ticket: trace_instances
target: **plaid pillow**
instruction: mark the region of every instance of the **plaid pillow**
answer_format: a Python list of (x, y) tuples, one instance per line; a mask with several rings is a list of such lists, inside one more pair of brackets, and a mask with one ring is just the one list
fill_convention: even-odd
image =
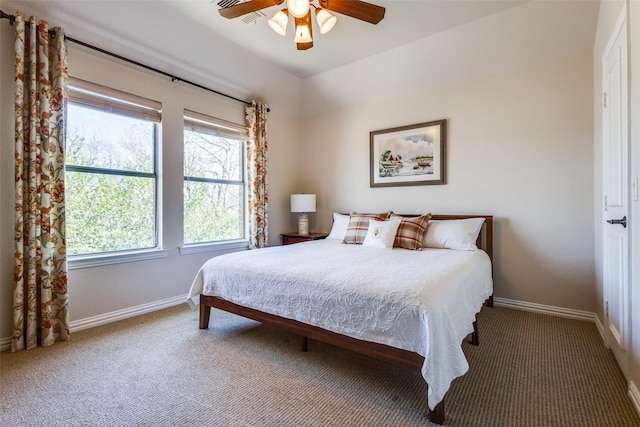
[(349, 244), (362, 244), (366, 236), (369, 226), (370, 219), (374, 219), (380, 221), (386, 220), (389, 216), (391, 212), (387, 212), (378, 214), (358, 214), (352, 211), (350, 218), (346, 234), (342, 243)]
[(398, 247), (413, 250), (421, 250), (423, 237), (426, 230), (427, 224), (433, 214), (428, 213), (417, 217), (406, 218), (396, 215), (392, 215), (392, 218), (401, 218), (401, 222), (396, 234), (394, 243), (394, 247)]

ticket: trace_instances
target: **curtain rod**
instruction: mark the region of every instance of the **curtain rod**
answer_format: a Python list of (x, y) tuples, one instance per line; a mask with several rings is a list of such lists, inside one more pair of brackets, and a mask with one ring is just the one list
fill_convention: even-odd
[[(65, 40), (85, 47), (126, 62), (170, 78), (172, 82), (175, 81), (179, 81), (193, 86), (242, 103), (247, 105), (251, 105), (251, 102), (246, 101), (218, 91), (199, 84), (182, 78), (158, 69), (120, 55), (90, 44), (65, 35)], [(8, 14), (1, 10), (0, 10), (0, 19), (8, 19), (12, 26), (15, 22), (16, 16)], [(267, 112), (271, 111), (268, 107)]]

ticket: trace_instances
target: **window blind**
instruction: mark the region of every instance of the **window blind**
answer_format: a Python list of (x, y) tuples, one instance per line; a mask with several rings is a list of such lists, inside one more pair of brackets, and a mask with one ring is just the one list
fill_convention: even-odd
[(139, 119), (153, 121), (159, 123), (161, 119), (161, 115), (162, 103), (128, 93), (89, 82), (73, 77), (69, 77), (69, 100), (84, 106), (112, 112)]
[(184, 126), (190, 130), (224, 138), (244, 139), (249, 135), (246, 127), (241, 125), (220, 119), (216, 119), (206, 115), (188, 110), (184, 110)]

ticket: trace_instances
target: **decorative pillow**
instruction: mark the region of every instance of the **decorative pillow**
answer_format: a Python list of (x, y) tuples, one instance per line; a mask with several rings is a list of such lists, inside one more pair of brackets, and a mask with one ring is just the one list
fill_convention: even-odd
[(460, 250), (477, 250), (476, 242), (482, 226), (484, 222), (484, 218), (468, 218), (470, 219), (452, 220), (433, 220), (429, 221), (425, 235), (424, 246), (432, 248), (442, 248)]
[(401, 221), (400, 219), (392, 219), (385, 221), (380, 221), (372, 219), (369, 222), (369, 227), (367, 233), (363, 242), (363, 246), (367, 246), (376, 248), (389, 249), (393, 248), (395, 236)]
[(396, 215), (392, 215), (390, 219), (400, 219), (400, 224), (395, 237), (394, 247), (398, 247), (413, 250), (421, 250), (423, 245), (423, 240), (428, 223), (432, 215), (430, 212), (417, 217), (403, 217)]
[(349, 223), (346, 234), (343, 240), (343, 243), (350, 244), (362, 244), (369, 228), (369, 221), (372, 219), (380, 221), (384, 221), (389, 217), (390, 213), (388, 212), (376, 214), (358, 214), (353, 211), (350, 215)]
[(332, 240), (343, 240), (346, 234), (349, 223), (350, 217), (349, 215), (337, 213), (333, 212), (333, 222), (331, 230), (329, 234), (325, 239)]

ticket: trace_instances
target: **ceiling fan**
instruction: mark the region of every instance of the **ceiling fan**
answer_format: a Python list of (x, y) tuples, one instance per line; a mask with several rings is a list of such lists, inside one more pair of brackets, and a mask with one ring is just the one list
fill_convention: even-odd
[(386, 8), (359, 0), (318, 0), (319, 7), (313, 4), (313, 0), (251, 0), (219, 9), (220, 16), (230, 19), (234, 18), (270, 7), (280, 5), (286, 1), (286, 7), (275, 14), (268, 22), (269, 26), (278, 34), (285, 35), (289, 14), (295, 18), (295, 40), (298, 50), (306, 50), (313, 47), (311, 7), (315, 8), (315, 15), (321, 34), (325, 34), (332, 29), (338, 19), (328, 11), (344, 15), (374, 24), (378, 24), (384, 17)]

